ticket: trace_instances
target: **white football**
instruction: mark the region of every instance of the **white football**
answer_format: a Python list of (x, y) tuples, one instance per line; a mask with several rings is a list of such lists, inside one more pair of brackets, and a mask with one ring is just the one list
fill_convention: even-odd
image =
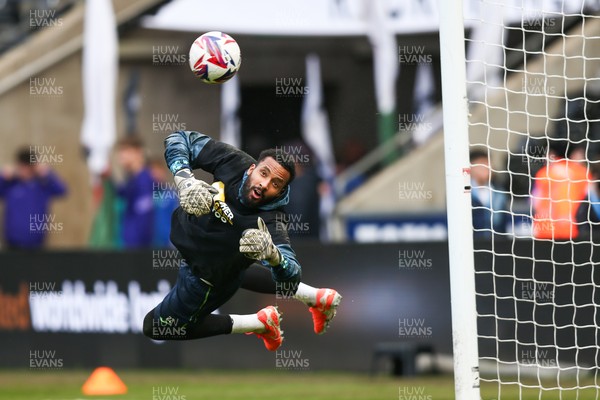
[(221, 83), (225, 82), (235, 75), (240, 68), (241, 60), (241, 56), (240, 49), (236, 41), (230, 36), (224, 33), (216, 31), (211, 31), (199, 36), (193, 43), (190, 49), (189, 56), (189, 64), (193, 73), (206, 83)]

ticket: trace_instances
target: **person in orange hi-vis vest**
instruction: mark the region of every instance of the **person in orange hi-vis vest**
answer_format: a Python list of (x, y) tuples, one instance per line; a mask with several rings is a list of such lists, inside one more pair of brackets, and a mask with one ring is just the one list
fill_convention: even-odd
[(533, 237), (541, 239), (569, 240), (578, 238), (579, 231), (576, 220), (577, 211), (587, 194), (590, 177), (585, 160), (571, 159), (567, 156), (573, 152), (573, 146), (567, 152), (568, 144), (566, 140), (553, 140), (548, 151), (548, 163), (538, 171), (534, 178), (532, 194), (533, 218)]

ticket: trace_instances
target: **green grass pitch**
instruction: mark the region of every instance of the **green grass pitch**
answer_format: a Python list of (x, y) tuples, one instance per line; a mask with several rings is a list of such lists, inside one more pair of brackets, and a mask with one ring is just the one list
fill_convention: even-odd
[[(371, 378), (368, 374), (332, 372), (300, 371), (253, 371), (151, 370), (115, 370), (128, 387), (128, 394), (118, 396), (83, 396), (80, 388), (92, 371), (64, 369), (52, 371), (0, 370), (0, 399), (13, 400), (73, 400), (77, 399), (154, 400), (193, 400), (197, 399), (218, 400), (263, 400), (267, 399), (286, 400), (345, 400), (350, 399), (363, 400), (447, 400), (454, 399), (453, 379), (448, 375), (427, 376), (412, 378), (402, 378), (379, 375)], [(503, 387), (499, 398), (496, 385), (486, 384), (482, 388), (482, 400), (499, 399), (559, 399), (563, 400), (595, 398), (598, 389), (565, 391), (541, 391), (537, 389), (521, 392), (516, 384)]]
[[(452, 382), (450, 377), (444, 377), (404, 380), (386, 376), (371, 377), (367, 374), (303, 371), (205, 371), (183, 370), (165, 371), (143, 370), (120, 370), (115, 370), (128, 387), (128, 394), (120, 396), (101, 396), (97, 398), (149, 400), (193, 400), (197, 399), (218, 400), (263, 400), (267, 399), (288, 400), (332, 400), (336, 399), (393, 400), (399, 399), (399, 388), (410, 385), (423, 387), (422, 391), (434, 399), (452, 398), (447, 395), (452, 392)], [(0, 372), (0, 398), (15, 400), (54, 400), (93, 399), (97, 397), (83, 397), (80, 388), (91, 371), (76, 370), (42, 371), (19, 371), (5, 370)]]

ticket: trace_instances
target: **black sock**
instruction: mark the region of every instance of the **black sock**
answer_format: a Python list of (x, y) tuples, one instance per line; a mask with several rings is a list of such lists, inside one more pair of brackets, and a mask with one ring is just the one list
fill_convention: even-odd
[(225, 334), (230, 334), (232, 331), (233, 322), (229, 315), (223, 315), (209, 314), (199, 321), (195, 322), (179, 323), (174, 323), (170, 325), (168, 322), (162, 322), (154, 318), (154, 310), (151, 310), (145, 317), (143, 325), (143, 332), (145, 336), (157, 340), (187, 340), (196, 339)]

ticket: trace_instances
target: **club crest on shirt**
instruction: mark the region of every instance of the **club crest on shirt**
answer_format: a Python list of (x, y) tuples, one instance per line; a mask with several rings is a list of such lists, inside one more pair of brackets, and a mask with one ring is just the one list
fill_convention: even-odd
[(229, 207), (225, 202), (225, 196), (224, 183), (220, 181), (212, 183), (212, 186), (218, 190), (218, 193), (214, 195), (213, 200), (213, 204), (212, 211), (216, 217), (224, 223), (229, 223), (227, 224), (233, 225), (233, 221), (234, 217), (233, 213)]

